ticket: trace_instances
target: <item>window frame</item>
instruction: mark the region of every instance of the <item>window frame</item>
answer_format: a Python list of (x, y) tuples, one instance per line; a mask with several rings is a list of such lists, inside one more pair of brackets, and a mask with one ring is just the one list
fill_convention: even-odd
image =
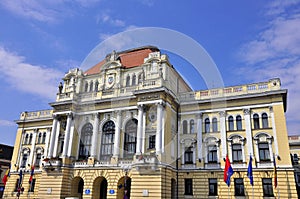
[(236, 130), (238, 131), (243, 130), (242, 122), (242, 118), (239, 114), (237, 117), (236, 115)]
[(208, 152), (207, 157), (207, 162), (210, 163), (218, 163), (218, 150), (216, 145), (209, 145), (207, 148)]
[(218, 132), (218, 121), (216, 117), (215, 116), (212, 120), (212, 132)]
[(210, 120), (211, 119), (207, 118), (204, 120), (205, 128), (205, 133), (209, 133), (210, 131)]
[[(109, 161), (113, 154), (114, 146), (115, 128), (115, 124), (112, 120), (108, 120), (103, 126), (102, 131), (101, 151), (101, 154), (100, 159), (102, 160)], [(108, 141), (110, 142), (105, 142)]]
[(262, 128), (269, 128), (268, 117), (267, 113), (263, 113), (262, 116)]
[(256, 113), (253, 115), (253, 128), (256, 129), (260, 129), (259, 115)]
[(234, 120), (233, 116), (229, 116), (228, 119), (228, 131), (234, 131)]
[(156, 135), (155, 134), (153, 135), (149, 135), (148, 148), (149, 149), (155, 149), (155, 147)]
[[(244, 182), (243, 178), (234, 178), (234, 186), (235, 196), (245, 196), (245, 189)], [(237, 182), (240, 181), (242, 182)]]
[[(243, 162), (243, 153), (242, 146), (243, 148), (242, 144), (238, 143), (235, 143), (231, 145), (232, 155), (232, 161), (236, 163), (240, 163)], [(237, 146), (241, 147), (237, 149), (238, 148), (234, 148)]]
[[(218, 183), (217, 178), (209, 178), (208, 181), (209, 186), (208, 189), (209, 190), (208, 193), (209, 196), (217, 196), (218, 194)], [(213, 191), (211, 191), (212, 189), (210, 188), (213, 188)]]
[[(259, 142), (257, 148), (258, 146), (259, 160), (262, 162), (267, 162), (271, 161), (270, 151), (269, 144), (268, 142)], [(265, 157), (262, 157), (262, 153), (263, 155)], [(262, 147), (262, 146), (266, 146), (267, 147)]]
[(184, 195), (193, 195), (193, 179), (191, 178), (185, 178), (184, 181)]
[(191, 164), (195, 163), (193, 161), (193, 152), (192, 147), (187, 147), (184, 153), (184, 164)]
[(266, 197), (274, 197), (274, 192), (272, 182), (272, 178), (262, 178), (262, 182), (263, 196)]
[[(124, 157), (134, 157), (132, 156), (136, 153), (137, 135), (137, 126), (138, 122), (136, 119), (132, 119), (128, 121), (127, 122), (125, 126), (124, 139)], [(131, 151), (129, 151), (129, 149), (134, 149)], [(131, 129), (128, 129), (129, 128)]]

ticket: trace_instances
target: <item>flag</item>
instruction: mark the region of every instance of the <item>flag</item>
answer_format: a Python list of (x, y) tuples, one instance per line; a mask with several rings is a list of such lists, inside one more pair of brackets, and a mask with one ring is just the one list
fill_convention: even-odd
[(22, 169), (20, 169), (19, 176), (19, 182), (18, 187), (21, 187), (22, 181), (23, 176)]
[(10, 169), (9, 167), (6, 171), (6, 172), (3, 178), (2, 177), (2, 181), (5, 187), (6, 183), (7, 182), (10, 175)]
[(252, 164), (252, 157), (250, 154), (249, 164), (248, 165), (247, 176), (250, 180), (250, 184), (253, 186), (254, 185), (253, 181), (253, 177)]
[(224, 181), (227, 185), (229, 188), (230, 184), (230, 179), (234, 172), (232, 168), (229, 160), (228, 155), (226, 155), (226, 160), (224, 172)]
[(276, 164), (275, 155), (273, 155), (274, 170), (274, 187), (277, 188), (277, 171)]
[(34, 172), (34, 166), (31, 166), (31, 171), (29, 181), (29, 183), (31, 183), (33, 178)]

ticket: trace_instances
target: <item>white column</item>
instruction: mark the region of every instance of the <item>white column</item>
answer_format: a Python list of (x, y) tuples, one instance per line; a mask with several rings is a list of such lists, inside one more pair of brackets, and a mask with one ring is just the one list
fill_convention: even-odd
[(157, 103), (157, 123), (156, 136), (156, 140), (155, 144), (156, 152), (157, 154), (161, 154), (162, 150), (161, 151), (162, 145), (162, 117), (163, 107), (162, 103)]
[(181, 160), (181, 164), (184, 165), (185, 163), (185, 147), (184, 143), (185, 142), (181, 143), (181, 156), (182, 154), (181, 158), (182, 156)]
[(143, 126), (143, 110), (144, 112), (143, 107), (144, 109), (143, 105), (139, 105), (138, 108), (138, 120), (137, 135), (137, 139), (136, 154), (141, 154), (142, 142)]
[[(73, 115), (74, 114), (70, 113), (68, 114), (67, 115), (67, 121), (65, 133), (64, 139), (64, 143), (62, 156), (65, 157), (67, 156), (68, 149), (70, 142), (69, 144), (70, 138), (69, 140), (70, 136), (70, 130), (73, 117)], [(72, 147), (71, 145), (70, 147)]]
[(92, 140), (91, 153), (91, 157), (92, 157), (96, 158), (97, 152), (97, 142), (98, 138), (99, 124), (99, 120), (100, 116), (99, 113), (97, 113), (94, 115), (95, 121), (94, 119), (93, 131)]
[(141, 140), (142, 138), (141, 147), (142, 153), (145, 153), (145, 149), (146, 135), (146, 124), (145, 126), (146, 122), (146, 112), (143, 112), (143, 121), (142, 125), (143, 123), (142, 128), (142, 136)]
[[(244, 114), (244, 117), (246, 133), (247, 147), (249, 155), (251, 154), (254, 155), (253, 150), (253, 144), (252, 133), (251, 122), (250, 111), (251, 113), (250, 109), (245, 109), (243, 110)], [(258, 155), (258, 153), (255, 154)]]
[(49, 152), (48, 148), (49, 150), (50, 139), (50, 135), (51, 133), (50, 128), (47, 128), (46, 136), (45, 141), (45, 146), (44, 155), (43, 153), (44, 157), (48, 157), (48, 150)]
[(278, 148), (277, 134), (275, 121), (273, 108), (271, 105), (269, 108), (270, 110), (272, 123), (273, 135), (274, 140), (275, 150), (276, 155), (279, 155)]
[[(270, 138), (269, 137), (268, 142), (270, 154), (270, 160), (273, 161), (273, 157), (274, 153), (273, 155), (272, 143), (272, 139)], [(275, 155), (275, 157), (276, 157), (276, 156)]]
[(58, 155), (58, 145), (59, 139), (60, 129), (61, 121), (58, 121), (55, 135), (54, 147), (53, 152), (53, 157), (57, 157)]
[(33, 163), (33, 158), (35, 151), (36, 137), (38, 133), (38, 129), (35, 129), (33, 135), (31, 146), (29, 161), (29, 164), (32, 165)]
[(120, 140), (121, 124), (121, 113), (123, 112), (119, 111), (114, 112), (116, 113), (116, 123), (117, 123), (116, 127), (115, 136), (114, 145), (113, 156), (115, 157), (119, 157), (120, 151)]
[(49, 151), (48, 156), (49, 158), (53, 157), (53, 154), (55, 143), (56, 134), (58, 121), (58, 117), (55, 115), (53, 115), (53, 121), (52, 128), (51, 137)]
[(201, 112), (198, 116), (197, 114), (197, 147), (198, 155), (198, 159), (202, 159), (203, 158), (202, 155), (202, 143), (203, 145), (202, 140), (202, 114)]
[(74, 120), (73, 120), (71, 125), (70, 132), (69, 146), (68, 149), (67, 156), (70, 157), (72, 156), (72, 150), (73, 144), (74, 130)]
[(221, 111), (219, 112), (220, 118), (220, 125), (221, 139), (222, 145), (221, 143), (222, 151), (222, 159), (226, 157), (227, 151), (227, 146), (226, 129), (226, 113), (225, 111)]

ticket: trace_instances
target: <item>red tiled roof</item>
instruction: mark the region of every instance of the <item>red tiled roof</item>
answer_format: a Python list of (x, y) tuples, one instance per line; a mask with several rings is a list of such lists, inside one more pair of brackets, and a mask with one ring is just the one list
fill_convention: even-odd
[[(149, 53), (159, 51), (159, 49), (155, 47), (151, 46), (146, 46), (148, 47), (144, 47), (118, 52), (117, 55), (119, 56), (122, 66), (126, 68), (130, 68), (139, 66), (143, 64), (144, 62), (144, 58), (148, 57)], [(99, 73), (100, 71), (101, 66), (105, 64), (106, 63), (106, 59), (105, 59), (100, 62), (86, 71), (85, 70), (84, 74), (89, 75)]]

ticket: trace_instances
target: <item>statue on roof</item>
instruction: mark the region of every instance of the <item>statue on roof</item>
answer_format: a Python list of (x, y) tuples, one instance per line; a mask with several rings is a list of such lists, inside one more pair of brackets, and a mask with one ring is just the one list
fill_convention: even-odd
[(59, 94), (63, 93), (62, 92), (63, 86), (62, 82), (60, 82), (58, 87), (59, 89)]
[(110, 61), (116, 61), (117, 59), (117, 54), (115, 50), (113, 50), (110, 57)]

